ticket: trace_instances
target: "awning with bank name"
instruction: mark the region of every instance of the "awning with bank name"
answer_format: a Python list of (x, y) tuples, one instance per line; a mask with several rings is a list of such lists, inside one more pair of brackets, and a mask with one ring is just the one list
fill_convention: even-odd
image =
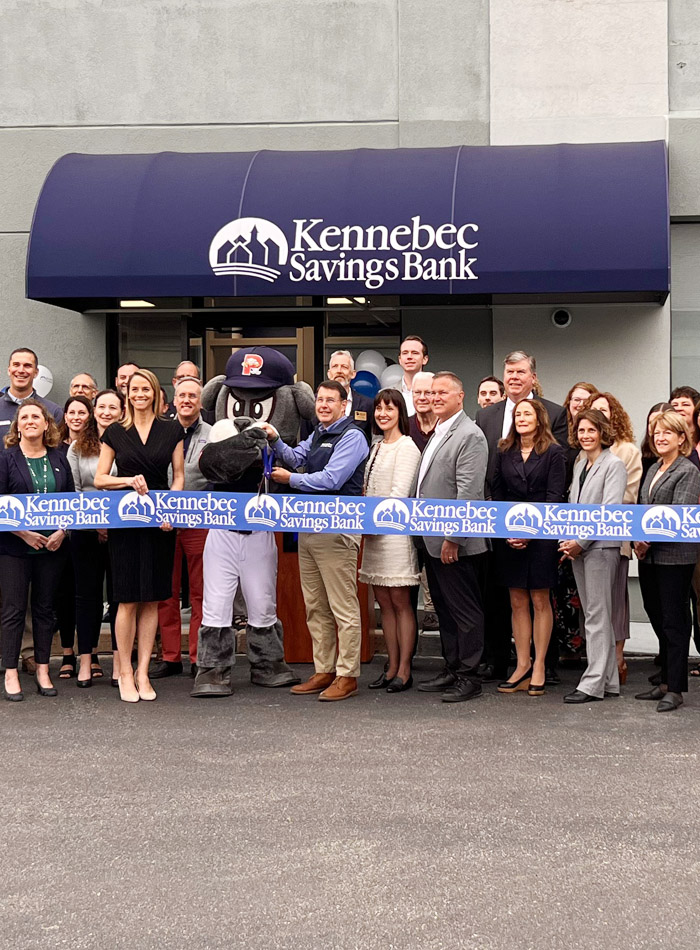
[(49, 172), (35, 210), (27, 262), (27, 297), (80, 308), (81, 299), (319, 295), (554, 295), (597, 294), (663, 301), (669, 290), (669, 221), (666, 147), (662, 141), (638, 143), (525, 146), (470, 146), (424, 149), (218, 153), (178, 153), (63, 156)]

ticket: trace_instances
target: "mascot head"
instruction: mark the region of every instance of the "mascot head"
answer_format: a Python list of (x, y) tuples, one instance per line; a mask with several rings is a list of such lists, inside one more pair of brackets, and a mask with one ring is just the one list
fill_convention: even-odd
[[(306, 382), (294, 382), (294, 367), (287, 357), (272, 348), (261, 346), (252, 346), (236, 349), (227, 362), (225, 375), (213, 378), (204, 388), (202, 398), (203, 408), (214, 411), (217, 428), (229, 433), (241, 432), (261, 422), (270, 422), (277, 430), (284, 442), (295, 444), (302, 418), (315, 423), (315, 407), (313, 391)], [(217, 425), (225, 420), (229, 421), (227, 426)], [(211, 433), (215, 441), (220, 433)]]

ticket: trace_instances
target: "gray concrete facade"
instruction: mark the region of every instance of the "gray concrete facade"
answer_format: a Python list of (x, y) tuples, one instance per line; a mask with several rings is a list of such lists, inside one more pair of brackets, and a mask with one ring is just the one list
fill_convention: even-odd
[[(700, 43), (700, 11), (692, 0), (630, 0), (622, 5), (585, 0), (551, 4), (550, 0), (317, 0), (184, 0), (59, 2), (0, 0), (0, 57), (4, 67), (0, 103), (0, 282), (5, 348), (30, 340), (56, 375), (55, 398), (64, 398), (79, 339), (81, 360), (103, 381), (105, 372), (104, 321), (99, 317), (88, 317), (24, 300), (24, 259), (33, 210), (43, 180), (56, 159), (67, 152), (239, 151), (260, 149), (314, 149), (604, 141), (667, 138), (670, 145), (672, 214), (679, 219), (700, 215)], [(519, 345), (535, 349), (541, 338), (536, 322), (513, 320), (506, 310), (494, 312), (494, 362), (502, 357), (498, 341), (514, 337), (508, 326), (520, 329)], [(642, 319), (655, 321), (659, 388), (668, 383), (671, 323), (662, 307)], [(628, 341), (636, 337), (637, 317), (630, 309), (618, 324)], [(641, 359), (650, 336), (645, 330), (631, 358)], [(595, 340), (588, 338), (592, 360), (598, 364)], [(487, 338), (479, 331), (477, 352)], [(551, 349), (556, 360), (565, 350)]]

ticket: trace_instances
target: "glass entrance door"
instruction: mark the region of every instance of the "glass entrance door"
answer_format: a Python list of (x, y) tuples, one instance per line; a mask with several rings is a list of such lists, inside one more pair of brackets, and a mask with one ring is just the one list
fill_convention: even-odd
[(205, 338), (205, 379), (210, 379), (225, 372), (226, 363), (231, 354), (242, 346), (269, 346), (286, 356), (295, 368), (297, 380), (304, 380), (314, 387), (314, 326), (301, 327), (267, 327), (235, 328), (216, 330), (207, 330)]

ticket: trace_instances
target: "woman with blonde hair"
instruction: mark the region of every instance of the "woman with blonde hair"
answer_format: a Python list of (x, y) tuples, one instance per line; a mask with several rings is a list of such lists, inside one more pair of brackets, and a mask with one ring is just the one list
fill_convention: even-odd
[[(641, 482), (643, 467), (641, 454), (634, 441), (634, 435), (630, 417), (615, 396), (607, 392), (600, 392), (590, 397), (585, 408), (598, 409), (609, 420), (614, 441), (610, 451), (624, 462), (627, 475), (627, 484), (623, 500), (624, 504), (636, 504)], [(621, 685), (625, 683), (627, 678), (627, 666), (624, 656), (624, 643), (630, 636), (630, 620), (628, 586), (629, 563), (632, 555), (632, 547), (630, 542), (623, 542), (620, 549), (620, 556), (613, 594), (613, 625), (615, 630), (616, 650), (616, 657)]]
[[(24, 699), (17, 668), (31, 584), (31, 608), (36, 664), (36, 682), (39, 695), (52, 697), (58, 695), (49, 676), (50, 651), (55, 626), (54, 604), (68, 554), (64, 543), (66, 530), (56, 529), (0, 532), (0, 570), (2, 653), (5, 666), (5, 699), (16, 702)], [(74, 492), (72, 473), (64, 454), (59, 448), (60, 436), (53, 418), (42, 404), (30, 397), (19, 407), (5, 439), (5, 451), (0, 452), (0, 495)]]
[[(113, 582), (113, 597), (119, 604), (116, 621), (116, 635), (118, 651), (121, 661), (118, 685), (121, 699), (126, 702), (157, 699), (147, 674), (155, 639), (158, 620), (158, 603), (171, 597), (175, 539), (171, 524), (164, 522), (158, 527), (136, 528), (110, 531), (108, 541)], [(161, 388), (156, 376), (147, 369), (137, 369), (127, 383), (125, 419), (108, 426), (102, 436), (102, 446), (93, 485), (99, 489), (131, 489), (142, 497), (152, 490), (182, 490), (184, 486), (183, 430), (178, 422), (159, 418)], [(129, 661), (136, 637), (138, 645), (136, 678)], [(172, 464), (172, 483), (168, 484), (168, 469)], [(116, 462), (117, 475), (109, 474)]]

